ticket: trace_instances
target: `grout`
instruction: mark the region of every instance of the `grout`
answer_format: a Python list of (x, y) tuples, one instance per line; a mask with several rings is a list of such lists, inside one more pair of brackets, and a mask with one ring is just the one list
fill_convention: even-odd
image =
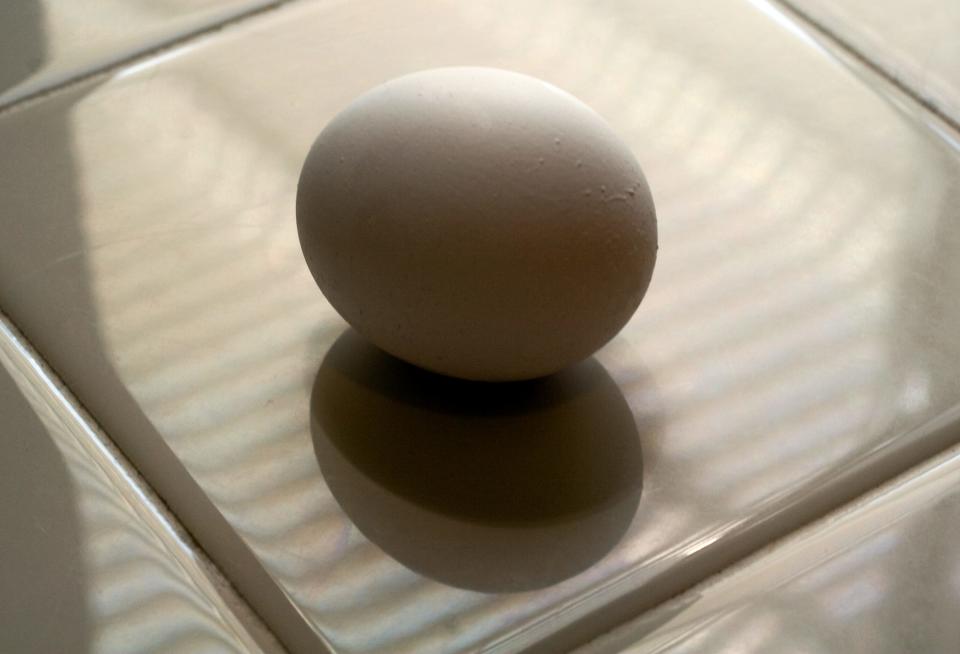
[[(683, 599), (689, 595), (698, 599), (719, 584), (748, 572), (752, 566), (800, 543), (820, 533), (842, 530), (863, 513), (899, 494), (912, 494), (917, 492), (917, 481), (957, 461), (960, 456), (959, 442), (893, 476), (820, 517), (804, 524), (759, 548), (661, 603), (576, 648), (572, 654), (599, 654), (622, 649), (631, 644), (641, 642), (665, 623), (693, 604)], [(902, 515), (893, 522), (901, 520)], [(773, 586), (772, 591), (780, 586)]]
[(797, 5), (795, 0), (761, 0), (778, 7), (784, 12), (790, 15), (799, 26), (808, 32), (817, 32), (812, 35), (819, 40), (830, 42), (822, 44), (835, 50), (839, 50), (862, 66), (906, 96), (948, 126), (955, 132), (960, 134), (960, 122), (939, 106), (937, 102), (906, 82), (894, 71), (860, 50), (856, 45)]
[[(229, 623), (233, 617), (264, 654), (282, 654), (287, 651), (274, 633), (271, 626), (258, 614), (211, 557), (199, 544), (155, 490), (99, 424), (8, 315), (0, 309), (0, 339), (12, 344), (15, 352), (55, 394), (44, 401), (59, 404), (73, 422), (80, 425), (84, 438), (89, 439), (91, 445), (83, 447), (106, 475), (115, 483), (129, 487), (143, 506), (133, 506), (134, 510), (151, 524), (163, 541), (169, 537), (175, 545), (170, 554), (177, 556), (176, 546), (188, 551), (193, 563), (231, 614), (223, 616)], [(124, 498), (128, 502), (133, 502), (134, 498)], [(4, 367), (0, 364), (0, 375)]]
[(172, 51), (194, 41), (277, 10), (285, 6), (302, 0), (272, 0), (269, 4), (252, 8), (208, 25), (190, 30), (142, 50), (135, 51), (127, 56), (108, 62), (101, 66), (75, 75), (53, 84), (39, 88), (0, 106), (0, 116), (36, 103), (89, 82), (106, 77), (133, 64), (153, 58), (166, 52)]
[(573, 622), (569, 627), (529, 645), (523, 654), (552, 654), (564, 644), (565, 650), (577, 652), (600, 640), (605, 636), (648, 617), (656, 622), (658, 609), (683, 608), (683, 600), (698, 590), (709, 586), (754, 558), (774, 549), (797, 534), (814, 529), (840, 518), (892, 485), (897, 485), (912, 474), (960, 447), (960, 404), (955, 404), (915, 430), (929, 432), (921, 441), (884, 455), (870, 457), (851, 464), (842, 472), (837, 473), (832, 484), (818, 486), (797, 499), (793, 505), (759, 515), (748, 530), (726, 534), (720, 547), (708, 552), (702, 550), (689, 556), (679, 565), (654, 574), (641, 589), (627, 592)]

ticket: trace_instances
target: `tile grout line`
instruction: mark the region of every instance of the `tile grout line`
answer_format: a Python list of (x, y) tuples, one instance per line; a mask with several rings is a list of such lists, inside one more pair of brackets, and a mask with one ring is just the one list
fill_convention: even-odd
[[(236, 620), (259, 647), (269, 654), (281, 654), (286, 651), (270, 625), (250, 604), (216, 562), (196, 540), (174, 512), (84, 406), (8, 315), (0, 309), (0, 337), (51, 391), (52, 395), (46, 401), (57, 403), (92, 443), (84, 448), (111, 479), (129, 486), (142, 501), (147, 515), (137, 511), (177, 544), (189, 552), (197, 569), (232, 614), (223, 618)], [(0, 373), (5, 368), (0, 364)], [(89, 448), (100, 454), (95, 455)]]
[(837, 485), (812, 491), (790, 509), (774, 511), (761, 516), (748, 533), (735, 534), (727, 539), (725, 550), (704, 555), (698, 553), (688, 557), (686, 566), (654, 575), (648, 588), (662, 587), (663, 591), (648, 591), (642, 599), (629, 592), (590, 612), (582, 620), (596, 619), (601, 613), (607, 612), (603, 625), (593, 626), (573, 623), (567, 636), (555, 634), (525, 648), (523, 654), (553, 654), (565, 640), (566, 652), (595, 652), (590, 647), (614, 632), (680, 599), (689, 592), (708, 586), (762, 553), (771, 551), (797, 534), (814, 528), (818, 524), (844, 515), (888, 486), (894, 484), (960, 446), (960, 402), (932, 418), (921, 428), (931, 433), (930, 441), (916, 452), (905, 450), (888, 454), (880, 460), (861, 461), (847, 469)]
[(808, 12), (800, 8), (795, 0), (760, 0), (780, 9), (784, 13), (792, 17), (795, 23), (820, 41), (826, 41), (825, 46), (839, 51), (865, 68), (927, 111), (958, 134), (960, 134), (960, 122), (939, 106), (937, 102), (906, 82), (893, 70), (861, 51), (857, 46)]
[(85, 72), (79, 73), (52, 85), (40, 88), (0, 106), (0, 117), (6, 114), (23, 108), (96, 79), (107, 77), (111, 74), (137, 63), (184, 46), (189, 43), (280, 9), (286, 6), (303, 0), (275, 0), (269, 4), (252, 8), (208, 25), (193, 29), (149, 47)]
[[(822, 530), (828, 531), (843, 527), (844, 523), (863, 511), (897, 493), (917, 491), (913, 485), (918, 478), (931, 473), (960, 457), (960, 443), (957, 443), (909, 468), (855, 497), (819, 518), (805, 524), (736, 561), (725, 568), (695, 584), (685, 591), (657, 605), (652, 609), (639, 615), (576, 649), (572, 654), (598, 654), (610, 652), (626, 645), (642, 642), (662, 625), (652, 613), (662, 609), (666, 610), (688, 593), (697, 593), (708, 591), (717, 584), (746, 571), (753, 565), (768, 557), (775, 556), (785, 547), (789, 548), (794, 543)], [(643, 617), (654, 618), (648, 629), (642, 626)], [(631, 625), (640, 631), (631, 631)], [(680, 610), (684, 609), (689, 605), (681, 605)]]

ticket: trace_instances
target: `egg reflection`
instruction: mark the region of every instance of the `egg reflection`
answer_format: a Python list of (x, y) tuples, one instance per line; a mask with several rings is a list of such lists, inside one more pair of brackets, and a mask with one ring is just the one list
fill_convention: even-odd
[(337, 340), (324, 360), (313, 386), (311, 424), (315, 451), (326, 482), (342, 508), (367, 538), (410, 569), (449, 585), (486, 592), (524, 591), (552, 585), (583, 571), (608, 553), (624, 534), (636, 512), (642, 488), (642, 458), (637, 423), (618, 386), (596, 359), (588, 360), (545, 379), (497, 384), (458, 380), (423, 371), (384, 354), (350, 330)]

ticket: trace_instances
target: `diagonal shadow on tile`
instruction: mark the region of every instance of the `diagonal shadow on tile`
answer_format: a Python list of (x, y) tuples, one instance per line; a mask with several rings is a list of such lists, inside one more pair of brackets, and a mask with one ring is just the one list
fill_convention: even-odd
[(28, 406), (13, 380), (0, 365), (0, 444), (4, 448), (0, 461), (0, 581), (0, 652), (87, 652), (93, 635), (87, 603), (87, 576), (82, 555), (85, 537), (73, 481), (62, 454)]

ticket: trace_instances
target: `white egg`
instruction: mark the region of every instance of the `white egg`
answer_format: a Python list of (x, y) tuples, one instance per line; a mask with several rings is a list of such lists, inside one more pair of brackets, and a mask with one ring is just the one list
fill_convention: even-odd
[(306, 261), (324, 295), (349, 324), (380, 348), (410, 363), (444, 374), (474, 380), (516, 380), (548, 375), (592, 354), (620, 330), (636, 310), (650, 282), (657, 253), (656, 215), (648, 185), (631, 151), (598, 114), (572, 96), (545, 82), (517, 73), (485, 68), (442, 68), (408, 75), (388, 82), (360, 96), (329, 123), (312, 146), (300, 176), (297, 199), (297, 225)]

